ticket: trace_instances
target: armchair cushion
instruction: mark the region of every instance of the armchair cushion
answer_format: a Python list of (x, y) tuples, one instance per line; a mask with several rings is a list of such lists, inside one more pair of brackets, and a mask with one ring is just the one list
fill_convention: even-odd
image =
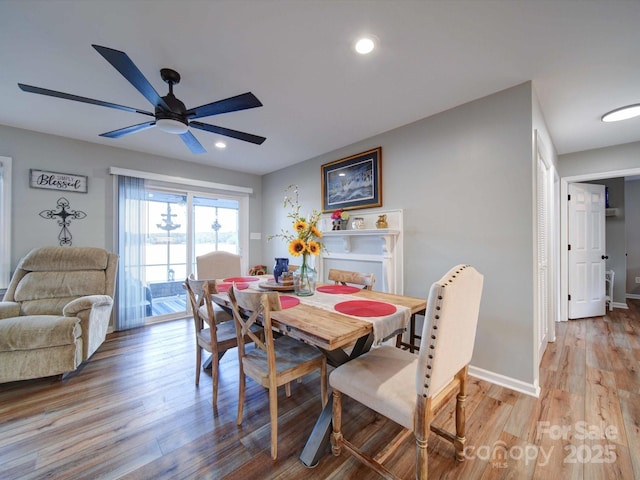
[(0, 320), (5, 318), (9, 318), (14, 317), (19, 315), (20, 311), (20, 304), (16, 302), (4, 301), (0, 303)]
[(89, 271), (33, 271), (26, 274), (16, 288), (14, 295), (14, 301), (22, 303), (21, 311), (23, 315), (60, 315), (65, 305), (75, 298), (105, 291), (105, 276), (104, 271), (87, 270)]
[(39, 315), (35, 316), (25, 316), (10, 318), (2, 321), (3, 330), (0, 339), (0, 352), (7, 352), (19, 350), (29, 350), (74, 344), (82, 334), (79, 319), (75, 317), (64, 317), (52, 315)]

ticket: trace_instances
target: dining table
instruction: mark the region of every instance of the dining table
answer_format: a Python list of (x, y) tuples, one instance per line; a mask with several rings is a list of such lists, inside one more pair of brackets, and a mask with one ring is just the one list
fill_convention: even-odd
[[(257, 276), (253, 277), (235, 277), (216, 280), (216, 292), (212, 296), (212, 300), (223, 308), (230, 309), (230, 302), (227, 291), (233, 285), (240, 289), (250, 289), (260, 291), (275, 291), (279, 293), (282, 309), (271, 313), (272, 327), (279, 332), (315, 346), (324, 353), (329, 364), (336, 367), (355, 358), (383, 342), (392, 341), (407, 328), (410, 321), (415, 321), (415, 315), (424, 315), (426, 308), (426, 299), (359, 288), (347, 285), (318, 284), (313, 295), (297, 297), (291, 287), (275, 283), (272, 276)], [(305, 466), (313, 467), (329, 450), (332, 414), (332, 403), (328, 402), (323, 409), (300, 455), (300, 459)]]

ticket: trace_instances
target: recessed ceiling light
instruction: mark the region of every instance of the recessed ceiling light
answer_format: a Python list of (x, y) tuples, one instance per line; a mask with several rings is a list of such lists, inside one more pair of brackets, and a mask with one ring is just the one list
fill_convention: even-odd
[(375, 37), (371, 36), (366, 36), (358, 39), (355, 44), (354, 48), (357, 53), (364, 55), (371, 53), (375, 49), (377, 42)]
[(601, 120), (604, 122), (614, 122), (628, 119), (633, 118), (640, 115), (640, 104), (631, 105), (619, 108), (609, 112), (602, 116)]
[(219, 149), (223, 149), (226, 148), (226, 144), (223, 142), (221, 141), (219, 141), (215, 143), (215, 147)]

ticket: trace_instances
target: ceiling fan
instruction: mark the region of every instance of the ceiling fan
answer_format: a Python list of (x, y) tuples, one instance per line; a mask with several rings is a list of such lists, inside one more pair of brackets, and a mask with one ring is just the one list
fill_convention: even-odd
[(161, 77), (169, 86), (169, 93), (163, 97), (160, 96), (142, 73), (125, 52), (97, 45), (91, 45), (139, 91), (155, 108), (154, 113), (130, 107), (19, 83), (19, 88), (23, 91), (107, 107), (150, 116), (155, 119), (143, 123), (100, 134), (102, 137), (116, 138), (142, 131), (156, 126), (165, 132), (179, 135), (193, 154), (206, 153), (205, 149), (189, 130), (190, 127), (261, 145), (267, 138), (239, 131), (195, 121), (194, 119), (263, 106), (261, 102), (250, 92), (189, 109), (173, 94), (173, 86), (181, 82), (179, 73), (167, 67), (160, 70)]

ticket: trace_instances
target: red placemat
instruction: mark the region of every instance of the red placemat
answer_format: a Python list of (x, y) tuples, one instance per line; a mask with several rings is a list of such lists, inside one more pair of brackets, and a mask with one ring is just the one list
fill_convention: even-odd
[(320, 286), (315, 289), (321, 292), (332, 294), (349, 294), (359, 292), (360, 288), (352, 286), (338, 285), (323, 285), (325, 286)]
[(350, 315), (364, 317), (374, 317), (390, 315), (396, 312), (396, 308), (394, 305), (382, 302), (365, 300), (351, 300), (336, 304), (334, 308), (338, 312)]
[[(217, 291), (220, 293), (226, 292), (230, 289), (233, 284), (234, 283), (220, 283), (216, 285)], [(240, 290), (242, 290), (247, 289), (249, 285), (246, 283), (235, 283), (236, 288)]]
[(236, 282), (252, 282), (257, 281), (261, 278), (253, 276), (244, 276), (242, 277), (234, 277), (226, 278), (222, 281), (231, 283)]
[(300, 301), (297, 297), (285, 295), (280, 295), (280, 301), (282, 309), (285, 309), (293, 307), (299, 304), (301, 302)]

